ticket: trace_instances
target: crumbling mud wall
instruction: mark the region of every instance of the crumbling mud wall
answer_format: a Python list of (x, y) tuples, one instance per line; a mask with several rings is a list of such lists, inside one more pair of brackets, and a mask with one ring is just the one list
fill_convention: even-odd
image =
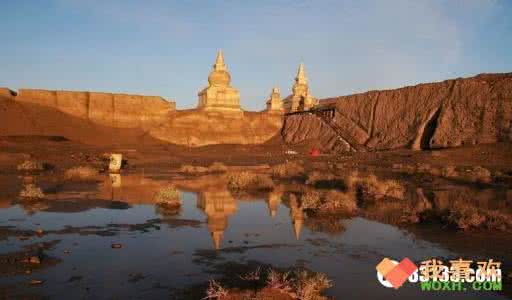
[(90, 92), (75, 92), (21, 89), (17, 94), (5, 88), (0, 88), (0, 136), (25, 136), (29, 135), (60, 136), (87, 144), (110, 144), (171, 143), (190, 146), (200, 146), (214, 144), (261, 144), (279, 134), (282, 126), (282, 115), (264, 112), (210, 113), (196, 110), (176, 111), (174, 102), (168, 102), (159, 97)]
[(63, 91), (56, 91), (29, 89), (20, 89), (14, 99), (16, 101), (36, 104), (54, 108), (62, 112), (78, 118), (83, 118), (98, 124), (118, 128), (140, 128), (147, 129), (165, 121), (170, 116), (168, 115), (176, 110), (175, 102), (169, 102), (158, 96), (147, 96), (120, 94), (89, 92)]
[[(484, 74), (470, 78), (449, 80), (437, 83), (422, 84), (393, 90), (375, 91), (321, 100), (320, 107), (334, 107), (341, 116), (336, 119), (337, 124), (345, 129), (351, 137), (340, 137), (354, 140), (368, 149), (373, 150), (403, 148), (422, 149), (452, 147), (470, 144), (489, 143), (504, 141), (512, 141), (512, 73), (505, 74)], [(294, 115), (286, 118), (282, 134), (285, 141), (289, 143), (297, 143), (312, 140), (325, 149), (332, 149), (333, 142), (338, 136), (334, 131), (320, 132), (319, 118), (309, 115)]]
[(150, 131), (151, 135), (171, 143), (190, 146), (201, 146), (215, 144), (260, 144), (269, 140), (280, 133), (282, 126), (283, 119), (282, 115), (263, 112), (243, 112), (243, 114), (217, 113), (212, 113), (196, 110), (190, 110), (186, 111), (177, 111), (168, 122), (157, 128)]

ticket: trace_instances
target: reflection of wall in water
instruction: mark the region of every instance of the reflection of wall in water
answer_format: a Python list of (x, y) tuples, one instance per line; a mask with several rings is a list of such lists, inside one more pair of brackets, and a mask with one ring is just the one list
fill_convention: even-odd
[(133, 175), (129, 174), (125, 175), (117, 174), (109, 174), (99, 185), (96, 197), (107, 200), (123, 201), (132, 204), (155, 204), (154, 197), (157, 192), (169, 185), (169, 182), (165, 180), (156, 180), (139, 175)]

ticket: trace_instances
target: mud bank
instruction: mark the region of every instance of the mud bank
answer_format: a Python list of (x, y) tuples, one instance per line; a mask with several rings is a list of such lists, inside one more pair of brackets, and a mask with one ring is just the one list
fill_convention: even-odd
[(353, 141), (367, 150), (383, 150), (401, 148), (423, 149), (457, 147), (462, 145), (500, 142), (512, 140), (511, 122), (512, 118), (512, 73), (504, 74), (482, 74), (472, 78), (448, 80), (442, 82), (422, 84), (393, 90), (371, 91), (364, 93), (321, 100), (319, 108), (336, 108), (335, 124), (344, 129), (342, 133), (337, 133), (317, 116), (310, 114), (305, 115), (301, 114), (287, 117), (282, 131), (283, 139), (288, 143), (301, 143), (308, 142), (329, 150), (350, 150), (335, 142), (340, 139)]

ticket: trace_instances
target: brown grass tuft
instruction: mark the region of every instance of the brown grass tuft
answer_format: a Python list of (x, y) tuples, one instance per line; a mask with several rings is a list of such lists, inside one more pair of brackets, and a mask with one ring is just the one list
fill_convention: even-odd
[(93, 180), (97, 179), (98, 174), (97, 170), (89, 166), (77, 166), (79, 167), (74, 167), (67, 170), (66, 170), (64, 175), (65, 179), (69, 180), (86, 181)]
[(272, 189), (274, 185), (272, 179), (265, 175), (251, 173), (246, 171), (244, 172), (232, 173), (228, 175), (228, 188), (235, 190), (267, 190)]
[(225, 172), (229, 169), (223, 163), (219, 162), (214, 162), (213, 164), (208, 167), (208, 171), (214, 173), (218, 173)]
[(17, 166), (17, 170), (24, 171), (40, 171), (44, 170), (44, 164), (40, 162), (33, 160), (25, 160), (25, 161)]
[(170, 207), (177, 207), (181, 206), (181, 201), (179, 192), (174, 186), (170, 185), (163, 188), (156, 193), (154, 197), (154, 202), (155, 200), (157, 204), (164, 205)]
[(362, 176), (356, 171), (351, 174), (348, 179), (348, 185), (351, 190), (356, 190), (354, 189), (361, 188), (367, 194), (372, 196), (376, 199), (380, 199), (385, 197), (389, 197), (399, 199), (404, 199), (405, 192), (405, 188), (396, 180), (391, 179), (389, 180), (380, 180), (373, 174), (366, 176)]
[(45, 197), (45, 196), (41, 189), (34, 184), (25, 184), (23, 190), (20, 191), (20, 197), (24, 198), (33, 199), (40, 199)]
[(298, 298), (304, 300), (313, 300), (328, 299), (325, 297), (321, 296), (322, 291), (328, 288), (332, 287), (332, 281), (328, 279), (327, 275), (323, 273), (310, 272), (305, 270), (298, 272), (295, 287)]
[(289, 178), (303, 176), (305, 171), (303, 166), (301, 163), (293, 161), (288, 161), (282, 164), (274, 165), (271, 170), (273, 178)]
[(218, 173), (225, 172), (229, 169), (223, 163), (219, 162), (214, 162), (208, 167), (198, 166), (188, 165), (184, 165), (180, 167), (179, 172), (185, 173), (188, 174), (209, 173)]

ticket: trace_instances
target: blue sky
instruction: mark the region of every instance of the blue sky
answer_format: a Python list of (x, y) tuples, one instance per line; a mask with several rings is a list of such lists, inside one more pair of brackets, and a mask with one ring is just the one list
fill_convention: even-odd
[(512, 0), (421, 0), (287, 1), (203, 1), (59, 0), (51, 1), (3, 0), (0, 12), (0, 86), (72, 90), (85, 90), (154, 95), (177, 101), (178, 108), (194, 107), (197, 102), (197, 92), (205, 86), (218, 48), (224, 50), (226, 63), (232, 76), (232, 85), (240, 89), (242, 107), (249, 110), (261, 110), (273, 86), (278, 86), (283, 96), (288, 95), (299, 63), (304, 62), (313, 95), (319, 98), (342, 95), (377, 89), (386, 89), (489, 72), (512, 72)]

